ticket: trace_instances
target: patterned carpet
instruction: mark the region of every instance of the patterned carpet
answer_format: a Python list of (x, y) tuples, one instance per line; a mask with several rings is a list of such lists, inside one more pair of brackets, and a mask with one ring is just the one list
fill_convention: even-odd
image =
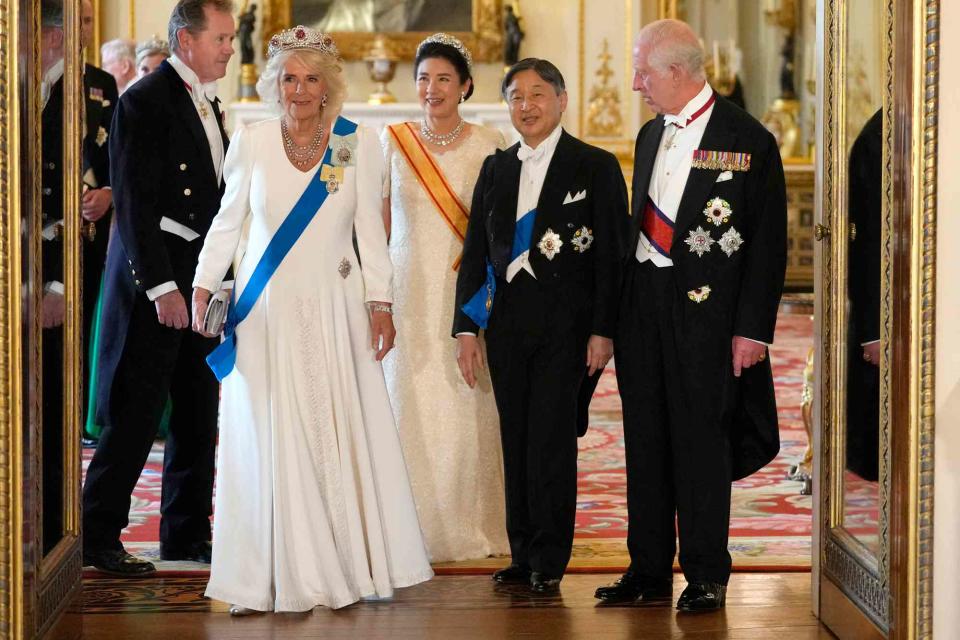
[[(730, 548), (735, 570), (809, 570), (811, 546), (811, 497), (799, 495), (799, 483), (785, 479), (788, 468), (800, 458), (806, 445), (800, 410), (803, 366), (813, 339), (813, 322), (809, 315), (781, 314), (777, 330), (776, 344), (771, 349), (780, 422), (781, 451), (778, 457), (760, 472), (733, 485)], [(580, 442), (578, 510), (574, 552), (570, 570), (576, 572), (621, 570), (628, 562), (625, 545), (626, 527), (626, 493), (620, 401), (612, 368), (607, 368), (592, 403), (590, 430)], [(131, 506), (129, 527), (124, 531), (123, 541), (130, 552), (158, 561), (158, 537), (162, 444), (156, 444), (139, 482)], [(503, 565), (503, 559), (492, 558), (484, 560), (436, 565), (439, 573), (459, 573), (480, 571)], [(855, 524), (867, 530), (875, 526), (876, 512), (865, 495)], [(206, 566), (189, 563), (161, 563), (158, 568), (172, 572), (204, 571)], [(93, 451), (84, 450), (84, 470)]]

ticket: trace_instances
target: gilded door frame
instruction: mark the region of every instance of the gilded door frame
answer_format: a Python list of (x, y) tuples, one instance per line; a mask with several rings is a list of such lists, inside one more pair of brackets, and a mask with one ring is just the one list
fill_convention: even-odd
[(821, 192), (820, 222), (829, 232), (819, 250), (820, 287), (817, 294), (819, 391), (818, 395), (820, 540), (817, 559), (821, 568), (819, 600), (821, 618), (836, 631), (904, 638), (927, 638), (932, 634), (933, 408), (937, 108), (939, 0), (888, 0), (885, 13), (887, 32), (884, 150), (881, 322), (882, 354), (880, 403), (880, 554), (873, 556), (842, 528), (844, 447), (842, 398), (846, 355), (841, 338), (846, 332), (846, 242), (834, 241), (847, 235), (845, 118), (844, 103), (845, 3), (840, 0), (820, 0), (818, 5), (823, 39), (821, 164), (818, 169)]
[[(39, 311), (42, 289), (40, 265), (40, 75), (39, 4), (0, 0), (0, 76), (5, 90), (0, 94), (0, 638), (33, 638), (48, 633), (79, 588), (81, 570), (79, 489), (80, 485), (79, 406), (81, 333), (80, 302), (80, 172), (65, 171), (64, 285), (67, 304), (64, 329), (65, 390), (63, 420), (65, 512), (63, 540), (41, 560), (41, 451), (40, 320)], [(82, 86), (80, 48), (67, 45), (64, 78), (65, 113), (74, 114), (64, 127), (64, 167), (80, 167), (80, 147)], [(79, 42), (79, 0), (64, 2), (64, 26), (69, 42)], [(22, 79), (30, 91), (23, 93)], [(75, 624), (71, 632), (80, 633)]]
[(21, 326), (21, 257), (19, 240), (21, 236), (20, 177), (20, 129), (18, 122), (21, 95), (18, 79), (21, 70), (19, 28), (21, 17), (21, 3), (10, 0), (0, 0), (0, 77), (6, 86), (0, 97), (0, 233), (0, 638), (22, 637), (25, 625), (25, 604), (21, 596), (21, 586), (24, 582), (23, 510), (19, 497), (23, 495), (23, 421), (21, 364), (22, 360)]

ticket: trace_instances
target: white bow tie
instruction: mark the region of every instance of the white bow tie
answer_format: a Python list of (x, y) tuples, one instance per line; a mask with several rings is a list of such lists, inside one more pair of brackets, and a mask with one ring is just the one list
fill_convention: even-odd
[(673, 124), (679, 129), (684, 128), (687, 124), (688, 118), (680, 115), (664, 114), (664, 121), (665, 125)]
[(545, 145), (541, 143), (537, 148), (531, 148), (525, 144), (521, 144), (518, 150), (517, 156), (520, 162), (524, 162), (528, 160), (538, 160), (543, 157), (545, 150)]
[(216, 100), (217, 82), (213, 80), (213, 82), (203, 84), (197, 83), (198, 84), (189, 85), (195, 99), (198, 100), (204, 97), (212, 102)]

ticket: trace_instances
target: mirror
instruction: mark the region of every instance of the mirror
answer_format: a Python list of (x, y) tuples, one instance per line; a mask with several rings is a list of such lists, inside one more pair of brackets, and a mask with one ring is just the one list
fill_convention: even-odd
[(40, 451), (42, 495), (40, 524), (43, 555), (47, 557), (64, 535), (64, 367), (64, 327), (66, 312), (64, 218), (66, 207), (64, 183), (64, 133), (72, 116), (65, 111), (64, 69), (65, 37), (61, 19), (45, 17), (40, 29), (41, 47), (40, 73), (41, 175), (40, 217), (34, 221), (41, 239), (40, 263), (41, 283), (40, 319), (41, 419)]
[(292, 17), (293, 23), (311, 26), (325, 32), (421, 32), (454, 31), (469, 32), (472, 28), (472, 0), (367, 0), (298, 0), (293, 3)]
[[(270, 37), (281, 30), (299, 24), (315, 27), (332, 34), (344, 60), (361, 60), (368, 54), (377, 34), (382, 35), (391, 53), (401, 60), (412, 60), (419, 42), (429, 34), (439, 31), (454, 33), (470, 49), (475, 62), (492, 62), (503, 60), (503, 19), (506, 6), (518, 12), (517, 3), (511, 0), (262, 0), (263, 23), (261, 29), (262, 47), (265, 52)], [(243, 2), (243, 10), (254, 7), (254, 2)]]
[(810, 0), (769, 0), (765, 2), (738, 2), (734, 0), (683, 0), (675, 3), (675, 12), (665, 14), (685, 20), (702, 36), (706, 55), (706, 67), (710, 83), (716, 91), (760, 120), (776, 137), (784, 159), (808, 161), (815, 134), (815, 94), (814, 2)]
[(883, 0), (852, 0), (847, 3), (847, 42), (845, 62), (845, 151), (847, 159), (847, 284), (845, 466), (843, 478), (843, 527), (874, 556), (879, 555), (880, 457), (880, 371), (883, 348), (880, 331), (882, 169), (884, 136), (883, 103), (885, 60), (884, 47)]

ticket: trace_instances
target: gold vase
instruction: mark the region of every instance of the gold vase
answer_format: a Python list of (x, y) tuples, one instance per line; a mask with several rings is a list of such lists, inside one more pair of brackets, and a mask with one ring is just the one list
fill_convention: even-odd
[(258, 72), (256, 64), (241, 64), (240, 92), (239, 101), (246, 103), (259, 102), (260, 99), (256, 91), (256, 86), (258, 79)]
[(377, 88), (368, 98), (368, 104), (381, 104), (396, 103), (396, 98), (389, 90), (387, 85), (394, 77), (398, 59), (391, 51), (382, 35), (378, 35), (375, 39), (363, 60), (366, 62), (370, 79), (377, 84)]

